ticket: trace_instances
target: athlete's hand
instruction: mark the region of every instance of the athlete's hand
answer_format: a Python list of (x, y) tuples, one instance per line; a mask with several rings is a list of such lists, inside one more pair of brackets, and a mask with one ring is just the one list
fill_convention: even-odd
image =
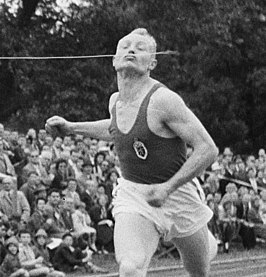
[(162, 184), (158, 184), (150, 185), (150, 190), (147, 195), (146, 197), (147, 203), (154, 207), (160, 207), (164, 204), (167, 199), (169, 195), (169, 188), (167, 183), (160, 183)]
[(59, 116), (53, 116), (46, 121), (45, 128), (47, 132), (53, 136), (64, 135), (68, 134), (71, 132), (70, 129), (70, 122)]

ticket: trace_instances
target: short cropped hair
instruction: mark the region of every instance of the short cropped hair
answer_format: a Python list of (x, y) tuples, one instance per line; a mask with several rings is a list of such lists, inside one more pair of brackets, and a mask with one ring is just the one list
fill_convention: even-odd
[(151, 51), (152, 53), (156, 53), (157, 45), (157, 44), (154, 38), (147, 30), (148, 29), (142, 28), (136, 28), (138, 29), (134, 29), (130, 34), (136, 34), (147, 37), (150, 41), (151, 45)]

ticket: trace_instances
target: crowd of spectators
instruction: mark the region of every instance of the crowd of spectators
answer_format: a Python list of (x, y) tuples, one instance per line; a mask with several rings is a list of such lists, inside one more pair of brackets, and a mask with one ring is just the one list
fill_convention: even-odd
[[(80, 270), (95, 272), (104, 270), (92, 264), (92, 253), (105, 254), (114, 251), (113, 240), (114, 221), (112, 215), (112, 193), (121, 174), (118, 159), (113, 144), (78, 135), (67, 135), (63, 137), (53, 137), (42, 128), (37, 132), (31, 128), (26, 135), (20, 134), (16, 131), (7, 130), (0, 123), (0, 178), (1, 182), (0, 199), (0, 265), (0, 275), (9, 276), (64, 276), (64, 273)], [(257, 240), (266, 240), (266, 155), (264, 149), (260, 149), (257, 155), (242, 156), (234, 154), (230, 148), (225, 148), (219, 156), (216, 162), (197, 179), (204, 192), (206, 204), (213, 210), (214, 215), (209, 224), (209, 229), (222, 245), (225, 252), (229, 251), (231, 241), (236, 238), (240, 238), (246, 250), (255, 247)]]

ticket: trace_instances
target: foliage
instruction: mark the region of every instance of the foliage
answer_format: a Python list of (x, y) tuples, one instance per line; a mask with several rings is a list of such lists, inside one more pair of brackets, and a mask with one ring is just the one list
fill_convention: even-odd
[[(152, 76), (163, 82), (181, 95), (207, 128), (220, 148), (231, 144), (239, 153), (265, 146), (266, 134), (264, 130), (266, 126), (266, 94), (265, 90), (266, 78), (266, 3), (262, 0), (232, 0), (228, 1), (218, 0), (181, 0), (177, 1), (143, 0), (101, 0), (90, 0), (82, 1), (82, 5), (71, 4), (68, 10), (59, 9), (55, 0), (33, 0), (21, 6), (17, 13), (10, 12), (9, 1), (2, 5), (0, 22), (2, 42), (0, 48), (1, 56), (51, 56), (109, 54), (115, 52), (117, 41), (124, 35), (136, 27), (146, 27), (157, 40), (159, 51), (170, 49), (179, 51), (179, 56), (158, 56), (158, 66)], [(45, 119), (54, 114), (62, 115), (71, 120), (93, 120), (108, 116), (107, 106), (110, 94), (116, 90), (116, 81), (111, 59), (89, 59), (85, 60), (21, 61), (1, 61), (0, 79), (1, 101), (0, 106), (1, 118), (8, 126), (17, 128), (22, 131), (32, 126), (38, 129), (44, 125)]]

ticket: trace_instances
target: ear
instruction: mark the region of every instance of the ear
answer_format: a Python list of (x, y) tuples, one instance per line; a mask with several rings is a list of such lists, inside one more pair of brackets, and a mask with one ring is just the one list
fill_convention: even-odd
[(157, 65), (157, 60), (155, 59), (153, 59), (150, 64), (148, 69), (151, 71), (154, 70)]

